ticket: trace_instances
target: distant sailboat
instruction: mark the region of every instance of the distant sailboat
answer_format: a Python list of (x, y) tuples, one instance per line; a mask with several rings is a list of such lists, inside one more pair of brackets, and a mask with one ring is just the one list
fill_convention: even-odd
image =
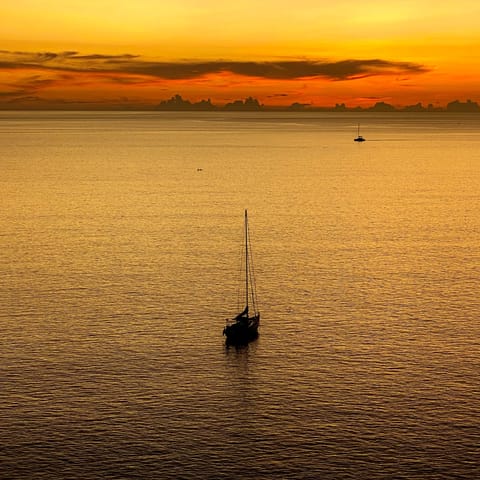
[(365, 140), (365, 138), (364, 137), (360, 135), (360, 124), (358, 124), (357, 133), (357, 137), (353, 140), (356, 142), (364, 142)]
[(260, 321), (260, 313), (257, 309), (255, 283), (253, 273), (253, 262), (251, 254), (248, 221), (247, 209), (245, 211), (245, 269), (244, 273), (245, 277), (245, 308), (231, 320), (227, 320), (227, 324), (223, 331), (223, 335), (226, 336), (226, 343), (230, 345), (235, 345), (246, 344), (258, 337), (258, 329)]

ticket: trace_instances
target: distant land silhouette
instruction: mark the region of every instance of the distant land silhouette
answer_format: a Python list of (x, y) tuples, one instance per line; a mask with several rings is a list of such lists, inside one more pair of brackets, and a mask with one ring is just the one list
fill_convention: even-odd
[(233, 102), (225, 104), (223, 107), (216, 106), (212, 104), (210, 99), (204, 100), (194, 103), (184, 99), (178, 94), (167, 100), (161, 101), (159, 105), (155, 108), (158, 110), (177, 111), (205, 111), (218, 110), (251, 111), (257, 111), (265, 108), (264, 106), (259, 104), (259, 101), (249, 96), (245, 101), (241, 100), (237, 100)]
[(461, 112), (480, 113), (480, 105), (476, 102), (469, 100), (463, 102), (456, 100), (449, 103), (444, 107), (437, 107), (431, 104), (425, 106), (421, 103), (400, 107), (396, 107), (383, 101), (377, 102), (372, 107), (347, 107), (345, 103), (337, 104), (333, 107), (317, 107), (310, 104), (295, 102), (288, 106), (269, 106), (260, 104), (258, 100), (252, 97), (248, 97), (244, 100), (236, 100), (221, 106), (213, 104), (210, 99), (202, 100), (198, 102), (193, 102), (183, 99), (181, 95), (177, 94), (167, 100), (162, 100), (159, 104), (155, 106), (155, 110), (166, 111), (278, 111), (320, 111), (343, 112)]

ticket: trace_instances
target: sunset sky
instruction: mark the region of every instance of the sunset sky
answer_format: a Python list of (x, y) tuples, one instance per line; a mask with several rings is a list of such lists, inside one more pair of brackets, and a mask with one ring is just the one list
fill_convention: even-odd
[(0, 108), (149, 108), (177, 93), (192, 101), (209, 98), (218, 106), (250, 95), (267, 105), (289, 105), (295, 102), (323, 106), (345, 103), (349, 106), (369, 106), (380, 100), (399, 106), (420, 102), (442, 106), (454, 99), (480, 101), (480, 2), (476, 0), (405, 0), (401, 1), (355, 0), (245, 0), (232, 2), (227, 0), (48, 0), (2, 0), (0, 7)]

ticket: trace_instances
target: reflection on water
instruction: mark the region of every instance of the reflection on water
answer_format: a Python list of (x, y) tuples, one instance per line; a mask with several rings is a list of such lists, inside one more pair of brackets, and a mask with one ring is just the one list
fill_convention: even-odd
[[(184, 478), (440, 479), (477, 477), (480, 433), (479, 372), (480, 158), (480, 119), (471, 115), (361, 115), (363, 145), (353, 143), (359, 115), (312, 114), (24, 113), (0, 113), (1, 192), (0, 213), (0, 326), (1, 330), (0, 477), (13, 479)], [(262, 321), (260, 338), (243, 348), (224, 347), (223, 323), (236, 312), (238, 257), (245, 207), (254, 223), (255, 268)]]

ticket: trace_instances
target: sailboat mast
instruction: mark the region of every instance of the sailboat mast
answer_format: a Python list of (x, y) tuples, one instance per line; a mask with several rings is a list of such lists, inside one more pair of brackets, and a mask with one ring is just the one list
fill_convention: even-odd
[(249, 294), (248, 289), (248, 257), (248, 224), (247, 209), (245, 209), (245, 270), (246, 300), (246, 308), (248, 309)]

